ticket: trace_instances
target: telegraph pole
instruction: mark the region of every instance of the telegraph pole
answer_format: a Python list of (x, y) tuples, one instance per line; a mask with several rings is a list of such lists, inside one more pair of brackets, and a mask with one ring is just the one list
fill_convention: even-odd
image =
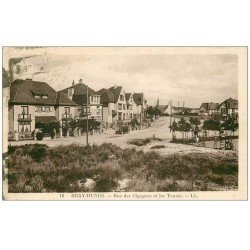
[(89, 145), (88, 140), (88, 101), (89, 97), (88, 92), (88, 85), (86, 85), (87, 91), (86, 89), (87, 95), (87, 127), (86, 140), (86, 145), (88, 146)]
[(172, 99), (171, 101), (171, 107), (170, 112), (171, 110), (170, 115), (170, 133), (172, 130), (171, 131), (172, 121)]

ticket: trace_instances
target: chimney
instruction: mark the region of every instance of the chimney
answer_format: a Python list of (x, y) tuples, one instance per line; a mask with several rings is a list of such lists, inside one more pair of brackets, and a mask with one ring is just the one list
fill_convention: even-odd
[(72, 86), (76, 85), (75, 84), (74, 80), (73, 79)]
[(80, 79), (79, 82), (81, 85), (83, 83), (82, 79)]

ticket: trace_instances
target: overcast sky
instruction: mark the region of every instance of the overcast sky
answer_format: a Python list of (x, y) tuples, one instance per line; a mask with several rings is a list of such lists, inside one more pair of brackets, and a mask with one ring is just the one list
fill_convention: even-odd
[[(104, 87), (108, 88), (114, 85), (122, 85), (126, 92), (144, 92), (146, 98), (149, 104), (155, 104), (158, 97), (161, 104), (167, 104), (169, 100), (173, 99), (173, 105), (177, 105), (178, 100), (181, 106), (185, 101), (185, 106), (192, 107), (199, 107), (202, 102), (221, 102), (229, 97), (236, 98), (238, 93), (237, 87), (238, 83), (238, 59), (237, 55), (231, 54), (181, 54), (139, 53), (140, 47), (132, 53), (124, 53), (127, 48), (113, 49), (111, 54), (107, 48), (103, 53), (100, 48), (90, 51), (86, 52), (86, 49), (74, 48), (44, 48), (28, 49), (4, 48), (3, 66), (8, 70), (8, 60), (11, 58), (33, 56), (25, 61), (26, 65), (34, 65), (35, 72), (31, 75), (33, 80), (42, 80), (48, 83), (57, 90), (70, 86), (73, 80), (77, 83), (80, 78), (92, 88), (96, 91)], [(38, 69), (43, 67), (42, 72)]]

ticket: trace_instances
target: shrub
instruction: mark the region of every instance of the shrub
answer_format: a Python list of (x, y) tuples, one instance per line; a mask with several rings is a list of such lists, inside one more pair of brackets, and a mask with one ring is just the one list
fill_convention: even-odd
[(44, 133), (40, 131), (38, 133), (37, 131), (36, 138), (39, 142), (40, 141), (43, 140), (44, 136)]
[(165, 148), (165, 146), (163, 145), (156, 145), (154, 146), (153, 146), (149, 149), (156, 149)]
[(37, 144), (35, 144), (33, 148), (30, 150), (29, 154), (34, 161), (39, 162), (47, 155), (47, 150), (46, 146)]
[(236, 189), (238, 185), (238, 159), (236, 155), (217, 155), (206, 153), (195, 153), (184, 155), (175, 154), (164, 156), (159, 154), (155, 151), (145, 152), (139, 151), (134, 148), (121, 149), (121, 148), (111, 144), (105, 144), (98, 146), (79, 146), (75, 145), (61, 146), (50, 148), (44, 145), (27, 145), (11, 148), (7, 162), (8, 170), (8, 176), (9, 192), (85, 192), (88, 190), (79, 184), (79, 179), (83, 184), (88, 177), (97, 183), (93, 191), (101, 192), (116, 191), (118, 187), (118, 182), (126, 178), (131, 181), (126, 191), (177, 191), (200, 190), (213, 190), (217, 187), (211, 187), (207, 184), (209, 180), (220, 185), (219, 189)]
[(96, 184), (95, 191), (98, 192), (108, 192), (112, 191), (116, 186), (117, 188), (118, 183), (111, 179), (101, 179), (96, 182)]

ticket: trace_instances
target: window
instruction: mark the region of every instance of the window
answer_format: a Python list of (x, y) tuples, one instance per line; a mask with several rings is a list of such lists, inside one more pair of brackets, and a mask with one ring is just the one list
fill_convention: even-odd
[(38, 98), (36, 99), (40, 98), (40, 95), (35, 95), (35, 98)]
[(118, 114), (118, 120), (122, 120), (122, 113), (120, 111)]
[(43, 95), (42, 98), (44, 99), (48, 99), (48, 96), (47, 95)]
[(29, 107), (27, 106), (21, 106), (22, 114), (29, 114)]
[(123, 101), (124, 101), (124, 96), (122, 95), (120, 95), (120, 100)]
[(123, 113), (123, 120), (125, 120), (125, 113)]
[(85, 113), (90, 113), (90, 107), (88, 107), (88, 112), (87, 111), (87, 107), (85, 105), (83, 108), (83, 112)]
[(31, 132), (31, 123), (29, 122), (19, 122), (18, 125), (18, 132), (25, 132), (23, 133), (27, 132)]
[(133, 118), (133, 114), (131, 112), (130, 114), (130, 118), (132, 119)]
[(53, 110), (53, 106), (36, 106), (35, 112), (52, 112)]
[(119, 103), (118, 106), (118, 110), (122, 110), (122, 104)]
[(50, 107), (44, 107), (44, 111), (46, 112), (50, 112)]
[(226, 114), (226, 109), (225, 108), (221, 108), (221, 114)]
[(126, 110), (126, 104), (123, 104), (123, 110)]
[(70, 107), (64, 107), (64, 113), (66, 114), (70, 114)]
[(42, 112), (42, 106), (36, 106), (36, 110), (34, 111), (38, 112)]

